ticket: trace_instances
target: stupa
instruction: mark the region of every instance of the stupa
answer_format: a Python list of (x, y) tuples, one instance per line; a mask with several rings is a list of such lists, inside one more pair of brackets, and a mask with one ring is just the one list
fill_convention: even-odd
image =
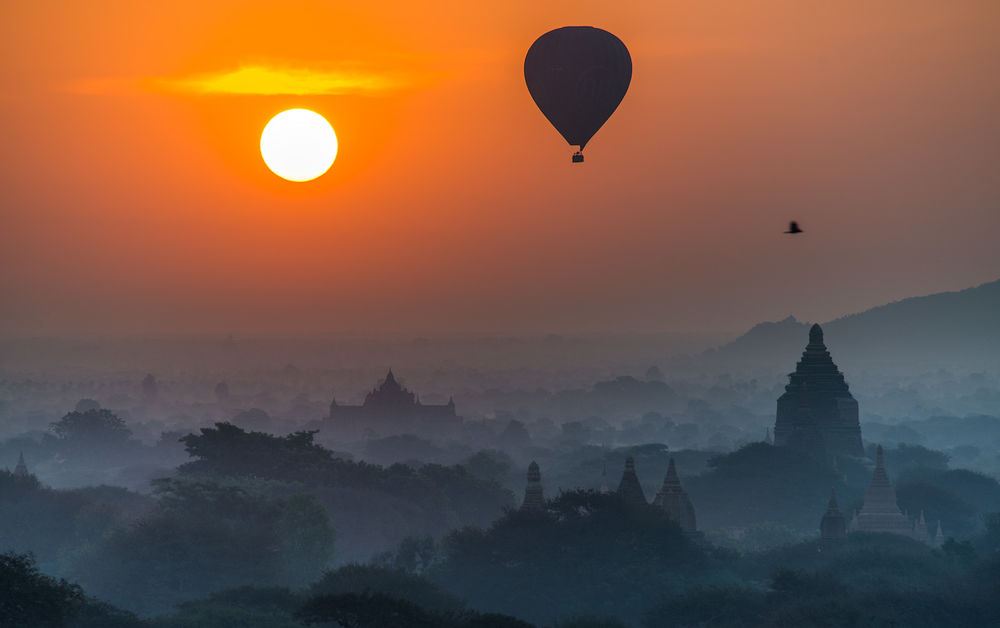
[(618, 488), (618, 492), (627, 503), (634, 504), (648, 505), (642, 488), (636, 474), (634, 460), (632, 456), (626, 458), (624, 471)]
[(876, 455), (876, 465), (870, 485), (865, 494), (863, 506), (860, 512), (856, 514), (851, 523), (851, 531), (893, 533), (913, 537), (913, 527), (907, 518), (898, 507), (895, 493), (885, 469), (884, 464), (883, 449), (879, 444)]
[(653, 503), (666, 511), (670, 518), (678, 524), (684, 532), (691, 533), (696, 531), (696, 518), (693, 506), (687, 494), (681, 484), (676, 469), (673, 457), (669, 461), (668, 470), (661, 489), (656, 495)]

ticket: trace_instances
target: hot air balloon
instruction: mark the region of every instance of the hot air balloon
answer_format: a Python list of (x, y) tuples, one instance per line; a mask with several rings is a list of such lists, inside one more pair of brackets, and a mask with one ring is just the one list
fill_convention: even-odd
[(631, 58), (625, 45), (613, 34), (595, 27), (578, 26), (559, 28), (544, 34), (533, 43), (526, 55), (524, 67), (525, 80), (528, 90), (539, 109), (570, 145), (580, 147), (571, 159), (575, 164), (583, 161), (582, 151), (587, 143), (615, 111), (628, 89), (632, 72)]

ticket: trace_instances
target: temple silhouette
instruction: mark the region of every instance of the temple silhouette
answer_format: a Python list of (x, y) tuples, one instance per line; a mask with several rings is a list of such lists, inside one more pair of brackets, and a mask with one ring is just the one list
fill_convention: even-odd
[(917, 520), (911, 522), (908, 514), (901, 511), (898, 506), (895, 492), (885, 468), (883, 450), (880, 444), (876, 451), (876, 464), (870, 485), (865, 494), (862, 509), (854, 513), (850, 525), (845, 527), (845, 519), (838, 509), (835, 496), (832, 491), (827, 511), (820, 523), (821, 540), (826, 541), (838, 541), (844, 539), (847, 532), (889, 533), (909, 537), (934, 547), (940, 546), (944, 540), (940, 520), (933, 535), (929, 534), (924, 514), (922, 510)]
[[(697, 531), (695, 511), (689, 497), (680, 482), (673, 456), (669, 461), (669, 466), (662, 487), (651, 504), (647, 501), (636, 472), (634, 458), (629, 455), (626, 459), (622, 477), (616, 492), (625, 502), (633, 506), (661, 508), (686, 534), (696, 537), (701, 537)], [(542, 511), (545, 507), (540, 470), (536, 462), (532, 461), (528, 468), (524, 500), (521, 505), (521, 510), (530, 511)], [(602, 477), (600, 493), (604, 494), (609, 493), (606, 480), (606, 470), (602, 470)]]
[(773, 444), (798, 448), (820, 456), (843, 454), (862, 457), (863, 451), (857, 401), (852, 396), (843, 375), (833, 361), (824, 343), (823, 331), (817, 323), (809, 331), (809, 341), (782, 395), (778, 398)]
[(390, 368), (386, 376), (375, 388), (368, 392), (361, 405), (339, 405), (335, 398), (331, 402), (328, 416), (324, 422), (324, 429), (329, 429), (341, 436), (382, 436), (406, 433), (420, 434), (424, 430), (433, 431), (437, 434), (448, 433), (459, 428), (463, 419), (457, 415), (453, 399), (442, 405), (422, 404), (416, 394), (401, 386)]
[(525, 492), (525, 496), (521, 506), (521, 510), (534, 511), (540, 511), (545, 509), (545, 503), (541, 481), (540, 469), (536, 462), (532, 461), (528, 467), (527, 476), (527, 482)]

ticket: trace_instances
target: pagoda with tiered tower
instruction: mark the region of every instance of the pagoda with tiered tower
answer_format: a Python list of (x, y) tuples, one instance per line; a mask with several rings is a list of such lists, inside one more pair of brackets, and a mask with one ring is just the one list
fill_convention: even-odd
[(532, 461), (528, 467), (527, 476), (527, 482), (524, 499), (521, 506), (521, 510), (528, 511), (539, 511), (544, 510), (545, 506), (543, 491), (541, 481), (540, 468), (536, 462)]
[(815, 323), (809, 332), (809, 342), (777, 403), (777, 409), (773, 443), (778, 446), (788, 446), (825, 456), (840, 454), (862, 456), (863, 452), (857, 402), (851, 394), (843, 375), (834, 363), (825, 345), (821, 327)]

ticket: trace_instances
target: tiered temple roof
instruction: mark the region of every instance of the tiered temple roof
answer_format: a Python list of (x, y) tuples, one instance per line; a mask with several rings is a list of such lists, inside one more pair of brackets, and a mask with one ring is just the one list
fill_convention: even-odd
[(777, 411), (774, 432), (774, 445), (791, 446), (820, 454), (842, 453), (861, 457), (863, 453), (857, 403), (851, 394), (843, 375), (834, 363), (825, 345), (821, 327), (817, 323), (810, 330), (808, 343), (783, 393), (777, 401)]
[(696, 532), (696, 518), (693, 506), (687, 494), (681, 484), (675, 466), (674, 458), (670, 457), (669, 466), (661, 490), (657, 493), (653, 504), (664, 509), (672, 520), (676, 522), (684, 532)]
[(879, 444), (876, 455), (876, 465), (870, 485), (865, 494), (863, 508), (855, 516), (851, 523), (851, 531), (894, 533), (912, 537), (914, 528), (898, 507), (895, 493), (885, 469), (883, 451)]
[(460, 428), (461, 418), (457, 416), (453, 399), (442, 405), (422, 404), (416, 394), (403, 387), (389, 368), (385, 378), (373, 389), (367, 393), (362, 405), (341, 405), (334, 399), (330, 405), (329, 419), (333, 430), (354, 435), (370, 432), (380, 435), (404, 433), (416, 433), (420, 430), (433, 430), (444, 432)]
[(843, 540), (846, 536), (846, 522), (845, 518), (839, 510), (836, 499), (835, 490), (831, 490), (831, 495), (827, 510), (822, 519), (820, 524), (821, 540), (826, 541), (836, 541)]
[(626, 458), (624, 471), (618, 488), (618, 492), (627, 503), (648, 505), (642, 488), (635, 471), (634, 458), (630, 456)]
[(527, 483), (525, 491), (525, 496), (521, 506), (521, 510), (534, 510), (539, 511), (544, 509), (545, 504), (539, 466), (534, 460), (529, 465), (527, 473)]

